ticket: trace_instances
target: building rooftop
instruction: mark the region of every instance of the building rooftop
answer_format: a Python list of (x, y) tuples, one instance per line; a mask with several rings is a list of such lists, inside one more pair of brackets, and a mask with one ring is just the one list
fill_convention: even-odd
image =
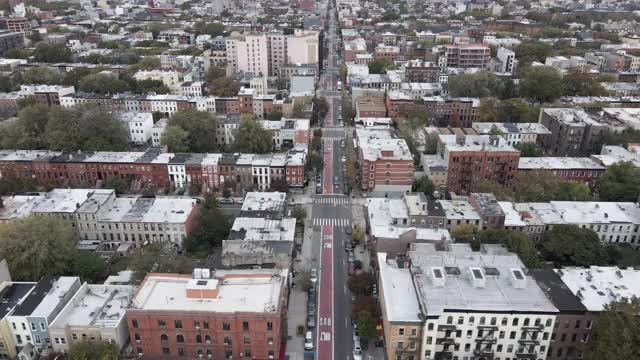
[(528, 207), (537, 213), (544, 224), (604, 224), (619, 223), (640, 224), (640, 209), (637, 204), (629, 202), (589, 202), (567, 201), (553, 201), (549, 203), (529, 203)]
[(132, 222), (155, 223), (176, 223), (180, 224), (185, 222), (196, 205), (195, 199), (180, 197), (165, 197), (147, 198), (131, 196), (116, 198), (111, 206), (100, 215), (100, 221), (109, 222)]
[(477, 211), (473, 207), (468, 201), (456, 200), (438, 200), (438, 202), (442, 207), (445, 213), (445, 217), (449, 220), (480, 220), (481, 218)]
[(135, 293), (135, 287), (127, 285), (91, 285), (85, 282), (49, 326), (52, 328), (64, 328), (68, 326), (78, 326), (100, 328), (116, 328), (125, 315), (127, 307)]
[(227, 240), (242, 240), (285, 241), (294, 242), (296, 219), (292, 218), (278, 219), (251, 218), (237, 217), (234, 222)]
[(37, 213), (73, 213), (83, 205), (95, 190), (91, 189), (54, 189), (51, 191), (44, 194), (44, 199), (33, 206), (32, 212)]
[(369, 161), (374, 161), (382, 159), (391, 160), (413, 160), (406, 141), (402, 139), (393, 138), (389, 130), (385, 129), (380, 130), (376, 129), (358, 127), (356, 131), (357, 137), (357, 145), (361, 150), (363, 158)]
[[(142, 283), (130, 307), (135, 310), (180, 311), (216, 312), (225, 313), (275, 313), (279, 311), (280, 298), (287, 284), (288, 270), (280, 269), (262, 269), (258, 270), (217, 270), (204, 279), (193, 279), (191, 275), (171, 274), (149, 274)], [(202, 290), (215, 290), (215, 296), (195, 295), (190, 295), (191, 291), (202, 294)]]
[(525, 273), (524, 266), (516, 254), (509, 252), (500, 245), (483, 246), (482, 251), (473, 252), (469, 244), (450, 244), (447, 250), (441, 251), (432, 244), (413, 244), (408, 254), (411, 260), (411, 268), (420, 301), (427, 316), (441, 315), (446, 311), (486, 311), (554, 313), (558, 311), (533, 279)]
[(153, 122), (153, 118), (152, 113), (148, 112), (122, 112), (124, 113), (119, 113), (117, 114), (117, 118), (123, 122), (127, 123), (134, 122), (144, 122), (149, 121)]
[(35, 287), (36, 283), (34, 282), (5, 282), (0, 284), (0, 302), (2, 305), (0, 308), (0, 319), (2, 319), (14, 309), (27, 295)]
[(606, 267), (592, 266), (588, 269), (583, 268), (569, 267), (555, 270), (562, 280), (574, 295), (578, 297), (587, 310), (592, 311), (603, 311), (606, 305), (615, 300), (640, 296), (640, 271), (631, 269), (621, 269), (617, 267)]
[(34, 206), (38, 203), (44, 200), (44, 194), (35, 194), (33, 195), (17, 195), (7, 196), (2, 198), (3, 206), (0, 210), (0, 221), (3, 221), (17, 219), (25, 217), (31, 214)]
[(582, 312), (587, 311), (585, 307), (577, 296), (573, 294), (569, 288), (555, 271), (551, 269), (530, 269), (529, 273), (536, 280), (540, 287), (560, 312)]
[(630, 161), (634, 163), (637, 167), (640, 167), (640, 148), (637, 146), (630, 146), (628, 150), (621, 146), (607, 145), (602, 146), (601, 155), (592, 155), (591, 157), (603, 165), (607, 167), (615, 163), (623, 161)]
[(575, 170), (573, 169), (582, 170), (605, 170), (604, 166), (599, 164), (591, 158), (587, 157), (520, 157), (518, 167), (521, 170), (551, 170), (560, 169)]
[(547, 135), (552, 133), (541, 123), (505, 123), (483, 122), (476, 122), (472, 124), (473, 129), (477, 131), (478, 134), (485, 135), (489, 135), (490, 131), (495, 127), (503, 133), (508, 134), (526, 134)]
[(60, 304), (61, 300), (71, 291), (75, 291), (80, 284), (79, 277), (45, 277), (38, 282), (34, 288), (18, 307), (14, 311), (13, 316), (40, 316), (48, 318), (49, 321), (54, 320), (49, 317), (55, 315), (56, 309)]
[(278, 192), (248, 192), (245, 197), (242, 205), (241, 212), (263, 212), (268, 211), (283, 212), (286, 204), (286, 193)]
[(420, 316), (421, 312), (419, 303), (413, 283), (411, 274), (409, 268), (399, 268), (397, 264), (394, 260), (387, 260), (387, 253), (378, 253), (379, 277), (381, 289), (380, 290), (384, 295), (385, 312), (389, 322), (411, 322), (422, 323)]

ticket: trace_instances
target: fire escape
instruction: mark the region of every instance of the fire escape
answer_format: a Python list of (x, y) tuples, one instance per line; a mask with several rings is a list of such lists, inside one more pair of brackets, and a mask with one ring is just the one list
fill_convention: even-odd
[(537, 357), (536, 346), (539, 345), (538, 336), (544, 328), (541, 324), (536, 326), (528, 326), (522, 327), (522, 331), (520, 339), (518, 341), (519, 345), (517, 350), (515, 354), (517, 359), (536, 359)]
[(496, 332), (498, 331), (498, 327), (494, 325), (478, 325), (478, 335), (475, 340), (476, 344), (474, 351), (474, 360), (494, 360), (494, 353), (493, 346), (497, 343)]
[[(438, 337), (436, 339), (436, 346), (441, 348), (436, 351), (434, 355), (434, 360), (449, 360), (453, 359), (453, 353), (455, 345), (455, 336), (457, 329), (455, 325), (450, 324), (448, 325), (439, 325), (437, 329), (438, 333)], [(439, 334), (444, 332), (444, 336), (442, 338)]]

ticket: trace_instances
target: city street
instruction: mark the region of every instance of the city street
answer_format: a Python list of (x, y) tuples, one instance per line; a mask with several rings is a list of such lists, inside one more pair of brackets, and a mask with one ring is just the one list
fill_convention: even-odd
[(336, 53), (337, 35), (334, 3), (329, 3), (329, 30), (327, 36), (328, 51), (327, 56), (327, 68), (320, 78), (318, 93), (325, 98), (329, 107), (323, 126), (324, 158), (323, 183), (323, 194), (314, 197), (311, 217), (312, 221), (314, 242), (321, 243), (319, 287), (317, 342), (317, 358), (323, 360), (352, 358), (352, 333), (350, 317), (351, 303), (351, 296), (347, 287), (348, 261), (345, 249), (345, 242), (349, 236), (346, 232), (352, 225), (351, 199), (343, 194), (344, 180), (341, 141), (346, 137), (346, 129), (339, 127), (339, 106), (341, 102), (340, 93), (337, 89), (338, 73), (338, 57)]

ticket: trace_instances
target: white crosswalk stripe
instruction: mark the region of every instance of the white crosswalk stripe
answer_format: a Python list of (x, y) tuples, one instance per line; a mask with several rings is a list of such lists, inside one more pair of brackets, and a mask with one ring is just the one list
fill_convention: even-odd
[(316, 226), (334, 226), (345, 227), (350, 226), (350, 221), (349, 219), (341, 218), (314, 218), (313, 221), (313, 225)]
[(328, 141), (337, 141), (342, 140), (345, 138), (343, 137), (326, 137), (324, 136), (322, 137), (323, 141), (327, 142)]
[(345, 197), (318, 197), (314, 198), (313, 203), (318, 204), (348, 204), (349, 202), (349, 198)]

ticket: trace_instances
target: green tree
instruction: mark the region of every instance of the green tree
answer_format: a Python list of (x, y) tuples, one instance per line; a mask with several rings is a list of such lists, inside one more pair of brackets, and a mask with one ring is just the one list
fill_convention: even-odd
[(323, 166), (323, 160), (321, 155), (316, 151), (311, 150), (307, 156), (307, 161), (305, 165), (305, 169), (308, 171), (310, 170), (314, 170), (318, 173), (322, 170)]
[(213, 83), (215, 80), (226, 77), (226, 73), (225, 69), (214, 65), (210, 66), (205, 76), (205, 78), (208, 83)]
[(412, 191), (415, 192), (419, 192), (423, 193), (427, 195), (431, 195), (435, 189), (435, 186), (428, 176), (424, 175), (418, 179), (414, 179), (412, 186)]
[(25, 49), (15, 48), (11, 48), (6, 51), (2, 54), (5, 58), (16, 59), (26, 59), (32, 55), (32, 51)]
[(135, 284), (139, 284), (149, 272), (170, 273), (188, 273), (192, 272), (194, 264), (194, 260), (188, 256), (180, 255), (176, 255), (174, 246), (167, 242), (154, 242), (136, 250), (128, 257), (129, 265), (129, 269), (133, 272), (131, 281)]
[(68, 275), (75, 276), (79, 276), (83, 282), (84, 281), (91, 283), (97, 283), (101, 280), (103, 280), (103, 276), (106, 271), (106, 264), (105, 260), (94, 252), (75, 250), (69, 258), (68, 271)]
[(0, 257), (7, 260), (13, 278), (22, 281), (36, 281), (47, 275), (65, 275), (68, 256), (75, 251), (75, 234), (69, 222), (57, 217), (32, 215), (26, 218), (11, 221), (0, 225)]
[(215, 38), (215, 37), (223, 35), (225, 31), (225, 26), (221, 23), (199, 21), (194, 24), (193, 29), (195, 31), (196, 35), (200, 35), (205, 34)]
[(74, 343), (70, 348), (69, 353), (69, 360), (120, 360), (124, 358), (116, 345), (102, 340), (96, 341), (83, 341)]
[(511, 99), (503, 100), (498, 103), (498, 110), (497, 119), (502, 122), (523, 123), (538, 122), (538, 117), (540, 111), (538, 107), (529, 104), (521, 99), (513, 98)]
[(73, 151), (77, 150), (92, 151), (121, 151), (128, 148), (128, 140), (127, 131), (122, 122), (118, 120), (110, 113), (93, 104), (81, 104), (68, 109), (53, 107), (49, 112), (49, 120), (45, 128), (45, 138), (49, 149)]
[(126, 193), (129, 189), (130, 183), (126, 180), (122, 178), (119, 176), (114, 175), (109, 177), (104, 181), (104, 185), (103, 187), (107, 189), (114, 189), (116, 192), (116, 194), (122, 194)]
[(520, 150), (520, 157), (542, 157), (544, 154), (543, 149), (539, 147), (536, 143), (528, 142), (523, 142), (516, 144), (514, 147), (519, 150)]
[(283, 115), (283, 113), (281, 112), (270, 112), (265, 115), (265, 119), (271, 121), (279, 121), (282, 119)]
[(540, 62), (544, 62), (547, 57), (552, 55), (553, 51), (553, 47), (549, 44), (538, 41), (533, 41), (529, 42), (524, 42), (516, 46), (514, 50), (516, 57), (520, 62), (520, 66), (524, 67), (530, 65), (534, 61)]
[(304, 222), (307, 217), (307, 212), (305, 208), (303, 207), (295, 207), (292, 212), (292, 216), (296, 219), (296, 223), (300, 225), (304, 223)]
[(200, 212), (197, 223), (198, 224), (185, 243), (185, 250), (190, 254), (196, 253), (206, 255), (212, 247), (220, 247), (224, 239), (226, 239), (231, 228), (231, 225), (228, 217), (221, 212), (217, 199), (213, 196), (207, 196), (202, 203)]
[(457, 75), (450, 78), (448, 84), (449, 93), (451, 96), (462, 97), (488, 97), (497, 95), (503, 91), (504, 83), (495, 74), (484, 71), (479, 73)]
[(373, 61), (368, 64), (369, 72), (369, 73), (374, 74), (386, 74), (387, 70), (391, 70), (395, 69), (395, 64), (391, 61), (387, 59), (382, 60), (378, 59)]
[(412, 155), (415, 165), (418, 165), (420, 161), (420, 152), (418, 151), (418, 147), (417, 142), (414, 136), (414, 131), (408, 126), (400, 126), (398, 134), (399, 138), (405, 140), (409, 150)]
[(351, 123), (354, 115), (354, 112), (351, 100), (351, 96), (349, 95), (348, 91), (344, 91), (342, 92), (341, 101), (341, 114), (343, 121), (347, 122), (349, 124)]
[(290, 187), (286, 179), (282, 178), (278, 178), (271, 180), (270, 187), (270, 191), (275, 192), (282, 192), (286, 193), (289, 191), (289, 187)]
[(32, 178), (26, 178), (13, 176), (11, 173), (9, 173), (0, 178), (0, 195), (4, 196), (17, 193), (24, 192), (32, 192), (37, 190), (37, 186)]
[(12, 78), (8, 76), (0, 76), (0, 92), (11, 92), (15, 90), (20, 89), (19, 88)]
[(561, 75), (557, 70), (551, 67), (541, 66), (536, 67), (532, 67), (521, 69), (522, 75), (520, 88), (520, 92), (522, 96), (534, 99), (540, 102), (548, 102), (556, 100), (563, 95), (563, 84)]
[(84, 66), (75, 67), (71, 70), (66, 72), (63, 77), (62, 82), (63, 85), (77, 87), (82, 79), (91, 74), (95, 72), (91, 69)]
[(633, 297), (632, 299), (624, 298), (616, 300), (605, 306), (604, 311), (601, 312), (594, 324), (591, 334), (591, 340), (584, 346), (583, 356), (585, 360), (636, 359), (640, 357), (640, 320), (637, 313), (640, 313), (640, 299)]
[(375, 276), (370, 272), (359, 272), (351, 276), (348, 281), (348, 286), (351, 293), (357, 296), (368, 296), (372, 295), (373, 291), (373, 286), (376, 282)]
[(240, 84), (236, 81), (230, 78), (226, 77), (222, 77), (212, 81), (209, 85), (209, 94), (215, 96), (226, 97), (237, 96), (238, 92), (240, 89)]
[(501, 136), (505, 134), (494, 124), (491, 128), (488, 134), (491, 135), (496, 135)]
[(549, 171), (541, 170), (537, 171), (520, 172), (517, 177), (514, 183), (515, 197), (516, 201), (527, 202), (567, 201), (586, 201), (592, 199), (591, 192), (589, 188), (586, 184), (572, 181), (566, 181), (554, 175)]
[(490, 229), (492, 228), (478, 231), (477, 237), (478, 241), (483, 244), (502, 244), (510, 251), (516, 253), (521, 259), (527, 268), (538, 268), (542, 266), (542, 260), (538, 254), (535, 242), (528, 237), (526, 233), (519, 231), (500, 229)]
[[(451, 234), (456, 241), (461, 242), (468, 243), (472, 243), (476, 242), (476, 230), (474, 226), (470, 224), (460, 224), (454, 229)], [(474, 249), (476, 246), (474, 244)]]
[(160, 80), (144, 79), (146, 80), (134, 81), (130, 82), (129, 86), (132, 92), (138, 94), (156, 93), (157, 94), (168, 94), (171, 90)]
[(38, 44), (33, 52), (33, 57), (36, 62), (53, 63), (63, 63), (72, 61), (72, 53), (70, 49), (63, 45), (50, 45), (46, 43), (42, 42)]
[(497, 111), (497, 104), (495, 98), (482, 98), (480, 101), (477, 112), (478, 116), (478, 121), (483, 122), (496, 122), (498, 114)]
[(126, 81), (120, 80), (112, 77), (112, 76), (104, 74), (89, 74), (81, 79), (78, 85), (80, 91), (99, 94), (115, 94), (130, 90), (130, 87)]
[(339, 67), (339, 77), (343, 84), (346, 84), (347, 77), (348, 73), (348, 69), (346, 65), (343, 63), (341, 63)]
[(352, 237), (351, 235), (352, 240), (355, 244), (359, 244), (363, 243), (364, 239), (364, 232), (362, 228), (357, 224), (354, 224), (352, 230)]
[(608, 96), (609, 92), (603, 87), (598, 79), (593, 77), (593, 75), (579, 71), (572, 71), (563, 76), (562, 79), (564, 87), (564, 95), (569, 96)]
[(62, 80), (60, 74), (56, 71), (48, 67), (44, 66), (36, 66), (28, 69), (21, 74), (22, 82), (24, 84), (45, 84), (49, 85), (60, 84)]
[(425, 146), (424, 154), (436, 154), (437, 152), (437, 146), (439, 138), (438, 134), (435, 132), (431, 132), (426, 135)]
[(587, 267), (593, 265), (600, 265), (605, 263), (607, 259), (607, 254), (598, 236), (593, 230), (573, 225), (555, 225), (552, 230), (545, 233), (542, 249), (544, 258), (553, 261), (556, 267), (569, 266), (582, 266)]
[(376, 338), (377, 334), (376, 325), (377, 325), (377, 321), (369, 311), (363, 310), (357, 314), (358, 335), (365, 341)]
[(188, 142), (188, 132), (184, 130), (180, 127), (175, 125), (171, 125), (166, 127), (163, 131), (161, 135), (161, 144), (166, 147), (172, 152), (184, 152), (188, 151), (189, 147)]
[[(176, 126), (187, 132), (187, 151), (203, 153), (208, 152), (212, 152), (216, 150), (215, 140), (216, 136), (216, 119), (214, 115), (208, 112), (191, 109), (177, 111), (169, 120), (167, 126)], [(179, 147), (180, 141), (171, 143), (175, 146)]]
[(638, 201), (640, 194), (640, 168), (636, 167), (632, 162), (620, 162), (610, 166), (601, 180), (599, 191), (600, 199), (604, 201), (626, 201), (633, 202)]
[(240, 121), (239, 127), (235, 135), (235, 141), (233, 146), (236, 151), (247, 153), (253, 153), (262, 154), (271, 152), (273, 147), (272, 142), (272, 134), (268, 130), (264, 129), (258, 121), (251, 116), (243, 116)]

